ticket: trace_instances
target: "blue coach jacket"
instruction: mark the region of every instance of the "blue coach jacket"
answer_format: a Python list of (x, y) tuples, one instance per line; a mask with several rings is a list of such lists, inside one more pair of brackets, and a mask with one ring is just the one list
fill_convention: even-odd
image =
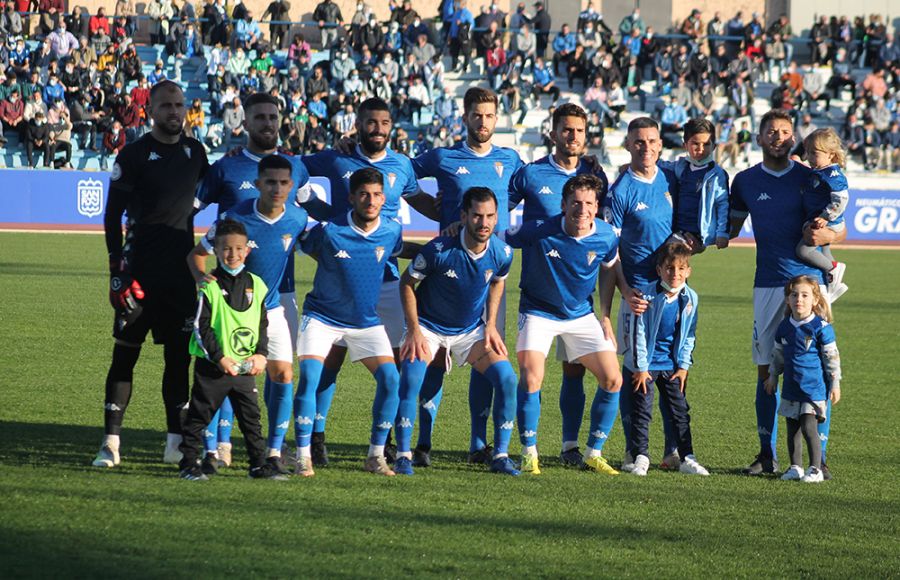
[[(662, 313), (666, 298), (666, 292), (657, 281), (639, 288), (645, 300), (649, 301), (648, 309), (642, 314), (630, 316), (632, 327), (628, 333), (630, 341), (624, 353), (624, 366), (633, 371), (648, 371), (650, 354), (655, 348)], [(697, 318), (698, 295), (686, 284), (678, 295), (680, 314), (676, 334), (676, 358), (679, 369), (689, 369), (692, 363), (692, 353), (694, 349)]]

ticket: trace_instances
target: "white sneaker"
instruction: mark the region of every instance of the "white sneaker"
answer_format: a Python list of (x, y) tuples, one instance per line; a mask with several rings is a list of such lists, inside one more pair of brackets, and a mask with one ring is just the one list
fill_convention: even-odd
[(833, 293), (835, 288), (841, 285), (846, 268), (846, 263), (837, 262), (835, 266), (828, 274), (828, 278), (827, 289), (828, 293)]
[(107, 444), (104, 444), (99, 451), (92, 463), (94, 467), (110, 468), (120, 464), (120, 459), (118, 449), (112, 447)]
[(167, 434), (167, 442), (163, 458), (163, 462), (167, 464), (179, 464), (183, 456), (182, 452), (178, 449), (182, 441), (182, 437), (179, 435)]
[(622, 464), (619, 471), (626, 472), (632, 472), (634, 468), (634, 460), (630, 453), (626, 452), (624, 456)]
[(822, 472), (819, 468), (814, 466), (810, 466), (802, 477), (800, 481), (807, 483), (819, 483), (824, 481), (824, 477)]
[(805, 475), (801, 467), (797, 465), (791, 465), (789, 469), (782, 475), (781, 479), (787, 481), (799, 480)]
[(679, 471), (684, 474), (690, 474), (695, 475), (708, 476), (709, 474), (708, 470), (697, 462), (694, 455), (688, 455), (680, 462)]
[(217, 451), (218, 465), (221, 467), (230, 467), (232, 460), (232, 443), (219, 442), (217, 446)]
[(634, 462), (634, 466), (630, 473), (633, 475), (642, 477), (647, 475), (649, 468), (650, 464), (650, 460), (648, 456), (644, 455), (638, 455)]
[(845, 283), (837, 284), (833, 290), (828, 292), (828, 298), (830, 303), (833, 303), (844, 294), (848, 291), (849, 287)]
[(664, 470), (674, 470), (679, 469), (681, 462), (680, 456), (677, 451), (665, 456), (660, 464), (660, 468)]

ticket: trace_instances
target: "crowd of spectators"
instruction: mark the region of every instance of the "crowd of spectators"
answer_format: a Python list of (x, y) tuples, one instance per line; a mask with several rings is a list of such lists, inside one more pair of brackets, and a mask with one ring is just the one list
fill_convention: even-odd
[[(475, 64), (498, 95), (512, 125), (521, 125), (530, 110), (554, 106), (565, 92), (576, 91), (593, 117), (591, 143), (602, 148), (604, 127), (618, 127), (625, 109), (647, 111), (660, 121), (666, 147), (681, 148), (681, 129), (689, 117), (704, 116), (718, 123), (719, 155), (734, 162), (747, 156), (756, 122), (752, 104), (759, 98), (791, 113), (801, 134), (825, 123), (838, 125), (850, 154), (869, 168), (897, 169), (900, 140), (900, 41), (881, 18), (818, 17), (806, 38), (798, 38), (786, 15), (767, 24), (755, 13), (747, 20), (740, 11), (729, 19), (695, 10), (681, 23), (661, 35), (645, 24), (638, 8), (612, 28), (590, 3), (575, 22), (555, 26), (541, 1), (507, 14), (494, 5), (472, 12), (464, 0), (441, 0), (438, 16), (417, 14), (408, 0), (390, 0), (390, 19), (381, 22), (366, 3), (359, 2), (353, 15), (344, 15), (332, 0), (321, 0), (312, 11), (315, 28), (291, 33), (288, 1), (273, 0), (259, 17), (239, 1), (227, 4), (224, 0), (150, 0), (139, 18), (133, 0), (117, 0), (111, 15), (101, 8), (91, 16), (77, 7), (64, 14), (62, 0), (7, 0), (0, 18), (0, 121), (4, 135), (16, 134), (30, 165), (69, 166), (74, 148), (98, 151), (102, 168), (125, 145), (149, 130), (149, 87), (166, 78), (205, 89), (205, 96), (191, 100), (184, 131), (212, 148), (226, 148), (244, 142), (242, 99), (253, 92), (266, 92), (278, 98), (284, 111), (281, 137), (284, 147), (299, 154), (321, 150), (355, 131), (355, 106), (369, 96), (379, 96), (391, 104), (397, 129), (392, 141), (394, 149), (412, 155), (465, 138), (459, 101), (445, 85), (446, 72), (471, 72)], [(139, 59), (135, 38), (161, 47), (152, 69)], [(850, 102), (843, 120), (832, 118), (832, 101)], [(328, 60), (315, 60), (311, 41), (330, 51)]]

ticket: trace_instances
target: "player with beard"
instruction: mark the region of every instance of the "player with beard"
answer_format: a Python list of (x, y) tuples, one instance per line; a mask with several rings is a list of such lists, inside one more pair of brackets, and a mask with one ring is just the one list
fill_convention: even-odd
[[(821, 246), (846, 239), (846, 229), (839, 234), (827, 228), (803, 230), (807, 218), (802, 201), (804, 190), (809, 187), (812, 170), (804, 165), (792, 161), (789, 156), (794, 144), (793, 122), (790, 116), (782, 110), (771, 110), (761, 119), (757, 141), (763, 151), (763, 162), (735, 175), (730, 196), (732, 237), (738, 236), (748, 214), (752, 220), (757, 256), (753, 293), (754, 323), (752, 346), (753, 361), (758, 367), (756, 399), (757, 428), (760, 442), (760, 452), (754, 461), (742, 471), (749, 475), (772, 474), (778, 471), (776, 456), (778, 393), (767, 394), (765, 387), (773, 357), (775, 334), (784, 316), (784, 287), (789, 280), (797, 276), (809, 276), (822, 283), (822, 272), (804, 264), (796, 257), (795, 248), (803, 237), (808, 245)], [(825, 451), (830, 428), (830, 401), (824, 422), (817, 425), (822, 443), (822, 473), (829, 480), (831, 475), (825, 464)]]
[[(468, 89), (464, 97), (463, 119), (467, 130), (466, 140), (451, 147), (433, 149), (412, 160), (418, 178), (435, 177), (441, 196), (438, 210), (425, 196), (410, 199), (410, 204), (423, 214), (439, 222), (441, 231), (459, 220), (464, 192), (474, 186), (487, 187), (495, 194), (498, 202), (497, 232), (509, 229), (509, 179), (523, 164), (517, 152), (511, 148), (495, 147), (491, 143), (497, 119), (498, 97), (492, 90), (477, 87)], [(487, 443), (487, 423), (490, 416), (493, 393), (492, 382), (473, 368), (470, 376), (469, 403), (472, 426), (469, 455), (469, 462), (491, 464), (493, 451)], [(419, 424), (419, 438), (413, 460), (415, 466), (430, 466), (431, 432), (441, 397), (443, 370), (440, 364), (432, 364), (427, 372), (420, 396), (423, 411)], [(496, 328), (505, 338), (505, 295), (500, 307)], [(441, 353), (436, 353), (435, 361), (443, 360)]]
[[(546, 221), (558, 213), (562, 203), (562, 192), (566, 182), (575, 175), (592, 174), (600, 179), (602, 190), (598, 195), (601, 205), (606, 196), (608, 188), (608, 180), (603, 170), (593, 157), (583, 158), (586, 140), (587, 115), (583, 109), (576, 104), (568, 103), (559, 107), (554, 111), (550, 136), (554, 144), (554, 153), (518, 169), (512, 177), (509, 187), (509, 204), (511, 210), (523, 201), (523, 222)], [(564, 465), (579, 466), (583, 465), (583, 457), (577, 444), (586, 401), (583, 381), (585, 368), (576, 362), (568, 362), (563, 341), (557, 339), (557, 358), (562, 361), (563, 375), (559, 398), (559, 404), (562, 415), (563, 433), (561, 460)]]
[[(385, 219), (399, 220), (402, 211), (401, 198), (420, 196), (431, 199), (427, 194), (421, 193), (409, 158), (388, 148), (393, 123), (388, 104), (381, 99), (373, 97), (362, 102), (357, 113), (356, 127), (359, 138), (359, 144), (341, 143), (338, 148), (303, 157), (303, 163), (311, 175), (329, 178), (331, 186), (331, 206), (313, 197), (302, 200), (314, 218), (329, 221), (347, 214), (350, 210), (350, 178), (359, 169), (374, 168), (382, 174), (384, 199), (381, 214)], [(315, 420), (311, 442), (313, 466), (325, 466), (328, 462), (325, 434), (326, 421), (336, 387), (336, 378), (346, 356), (347, 347), (340, 341), (333, 346), (324, 362), (320, 384), (317, 390)], [(399, 291), (399, 272), (396, 257), (391, 257), (387, 262), (377, 307), (378, 315), (387, 332), (396, 360), (405, 327)], [(399, 257), (413, 258), (419, 246), (414, 244), (406, 244)]]
[[(203, 145), (182, 133), (185, 114), (184, 94), (176, 82), (162, 81), (151, 89), (149, 111), (154, 123), (151, 132), (124, 148), (117, 157), (111, 176), (104, 223), (110, 270), (110, 299), (116, 312), (113, 333), (115, 340), (111, 365), (106, 382), (105, 409), (105, 435), (93, 466), (112, 467), (119, 463), (120, 434), (125, 412), (132, 394), (133, 371), (148, 331), (153, 333), (154, 342), (164, 345), (164, 365), (162, 388), (168, 434), (164, 462), (177, 463), (181, 458), (181, 414), (188, 402), (189, 341), (196, 302), (195, 287), (185, 259), (193, 246), (193, 200), (197, 185), (209, 168)], [(126, 234), (123, 241), (122, 214), (127, 214)]]
[[(261, 159), (271, 154), (277, 154), (278, 130), (280, 124), (279, 101), (267, 93), (255, 93), (247, 98), (243, 105), (245, 112), (244, 127), (248, 135), (248, 145), (213, 164), (197, 191), (195, 205), (198, 210), (215, 203), (219, 217), (246, 200), (260, 198), (255, 184)], [(277, 309), (269, 308), (270, 328), (270, 343), (274, 340), (275, 348), (270, 348), (267, 366), (265, 396), (269, 420), (267, 443), (267, 457), (280, 456), (282, 445), (290, 423), (293, 392), (293, 357), (297, 338), (299, 318), (295, 290), (293, 253), (291, 251), (278, 290), (281, 307)], [(207, 454), (215, 453), (221, 465), (231, 465), (231, 433), (235, 416), (227, 397), (206, 431), (205, 444)], [(306, 168), (299, 158), (284, 156), (291, 163), (293, 184), (288, 200), (309, 199), (307, 191), (309, 178)], [(290, 350), (279, 348), (281, 343), (290, 344)], [(287, 335), (280, 335), (285, 320)]]

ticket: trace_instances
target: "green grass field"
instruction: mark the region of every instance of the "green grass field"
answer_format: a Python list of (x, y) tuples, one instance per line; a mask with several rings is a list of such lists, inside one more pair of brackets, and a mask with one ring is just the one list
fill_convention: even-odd
[[(852, 290), (836, 305), (836, 329), (844, 367), (843, 401), (835, 407), (828, 463), (836, 479), (818, 486), (738, 476), (757, 451), (754, 408), (755, 370), (749, 354), (753, 249), (735, 248), (696, 257), (692, 282), (701, 297), (700, 320), (690, 392), (696, 451), (713, 476), (696, 478), (654, 470), (643, 480), (625, 474), (612, 479), (559, 466), (558, 364), (548, 367), (540, 435), (544, 472), (540, 477), (503, 478), (464, 464), (468, 441), (467, 370), (450, 375), (435, 439), (435, 467), (408, 478), (378, 478), (362, 471), (374, 383), (359, 365), (349, 366), (341, 373), (329, 425), (329, 448), (335, 460), (311, 479), (273, 482), (247, 480), (242, 442), (235, 445), (239, 465), (204, 484), (181, 481), (174, 466), (161, 464), (165, 427), (160, 396), (161, 348), (147, 345), (137, 369), (134, 392), (122, 437), (123, 466), (108, 472), (89, 467), (102, 435), (103, 386), (112, 344), (103, 241), (99, 235), (4, 234), (0, 234), (0, 321), (3, 327), (0, 384), (0, 577), (18, 577), (334, 577), (441, 576), (445, 577), (580, 576), (609, 577), (895, 577), (900, 575), (900, 454), (897, 447), (900, 400), (896, 392), (900, 334), (900, 252), (837, 250), (850, 265), (846, 279)], [(617, 466), (624, 450), (618, 423), (605, 453)], [(308, 289), (313, 271), (309, 260), (298, 260), (298, 294)], [(512, 352), (518, 289), (510, 285), (510, 348)], [(658, 463), (662, 436), (657, 421), (650, 441)]]

